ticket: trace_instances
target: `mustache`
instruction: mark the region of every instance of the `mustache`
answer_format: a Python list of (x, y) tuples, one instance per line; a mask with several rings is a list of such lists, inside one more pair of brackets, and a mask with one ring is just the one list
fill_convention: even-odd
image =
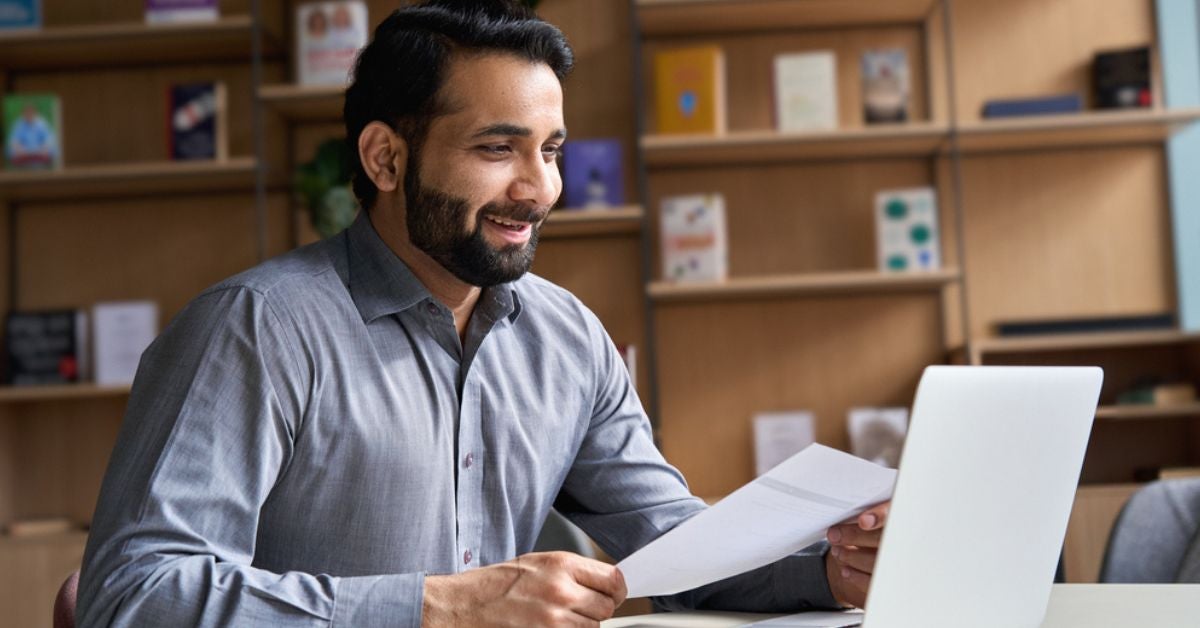
[(539, 224), (545, 220), (550, 211), (550, 207), (540, 208), (532, 208), (526, 205), (515, 203), (509, 204), (489, 203), (481, 208), (479, 213), (493, 216), (504, 219), (535, 224)]

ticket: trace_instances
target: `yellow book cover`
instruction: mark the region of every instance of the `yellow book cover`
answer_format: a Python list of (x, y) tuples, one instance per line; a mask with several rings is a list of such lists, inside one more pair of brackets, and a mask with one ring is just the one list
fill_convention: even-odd
[(724, 58), (723, 51), (717, 45), (664, 51), (655, 55), (655, 77), (657, 129), (661, 134), (716, 134), (725, 132), (725, 101)]

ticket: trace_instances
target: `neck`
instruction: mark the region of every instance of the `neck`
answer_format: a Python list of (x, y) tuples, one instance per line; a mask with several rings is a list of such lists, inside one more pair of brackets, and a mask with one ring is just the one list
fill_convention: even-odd
[(451, 310), (460, 340), (464, 339), (467, 325), (482, 291), (480, 287), (463, 282), (427, 254), (416, 247), (411, 243), (403, 213), (377, 202), (375, 208), (367, 215), (383, 241), (408, 267), (434, 298)]

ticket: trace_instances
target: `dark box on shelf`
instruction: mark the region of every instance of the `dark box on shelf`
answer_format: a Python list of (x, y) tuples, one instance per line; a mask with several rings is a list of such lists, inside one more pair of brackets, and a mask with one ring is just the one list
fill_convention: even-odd
[(1100, 109), (1149, 107), (1153, 105), (1150, 81), (1150, 50), (1147, 46), (1133, 49), (1097, 53), (1094, 58), (1093, 71), (1095, 106)]
[(1078, 94), (1065, 94), (1052, 96), (1029, 98), (995, 100), (987, 101), (984, 105), (982, 114), (983, 118), (996, 118), (1026, 116), (1062, 114), (1079, 112), (1083, 110), (1083, 98)]
[(87, 363), (87, 314), (82, 310), (59, 310), (10, 312), (5, 321), (6, 382), (14, 386), (63, 384), (81, 381), (84, 367)]

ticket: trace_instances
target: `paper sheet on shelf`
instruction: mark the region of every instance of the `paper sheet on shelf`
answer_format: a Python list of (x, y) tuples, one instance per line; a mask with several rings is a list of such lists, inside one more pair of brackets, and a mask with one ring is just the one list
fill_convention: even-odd
[(630, 597), (667, 595), (684, 591), (769, 564), (823, 539), (829, 527), (857, 515), (872, 505), (890, 499), (897, 472), (822, 445), (813, 444), (768, 472), (639, 550), (618, 564), (625, 578)]

